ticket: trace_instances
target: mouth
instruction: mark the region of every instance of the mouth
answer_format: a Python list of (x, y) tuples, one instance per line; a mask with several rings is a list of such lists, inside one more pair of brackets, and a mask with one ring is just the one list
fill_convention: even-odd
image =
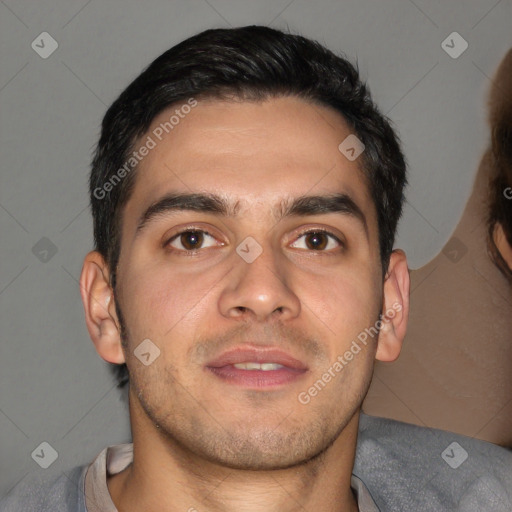
[(287, 353), (275, 348), (258, 346), (246, 346), (236, 348), (224, 353), (219, 357), (207, 364), (204, 368), (226, 383), (252, 389), (273, 388), (279, 387), (297, 380), (307, 374), (308, 368), (306, 364)]

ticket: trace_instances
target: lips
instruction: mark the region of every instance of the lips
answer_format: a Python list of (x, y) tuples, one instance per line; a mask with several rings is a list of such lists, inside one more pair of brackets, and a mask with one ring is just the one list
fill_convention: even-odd
[(238, 386), (239, 388), (271, 392), (277, 390), (282, 390), (284, 386), (293, 384), (304, 379), (308, 372), (306, 364), (287, 353), (275, 347), (250, 346), (244, 345), (223, 353), (218, 357), (207, 364), (204, 368), (225, 384), (232, 386)]
[(253, 362), (262, 364), (265, 363), (275, 363), (290, 369), (301, 371), (306, 371), (308, 368), (306, 364), (287, 353), (279, 349), (270, 347), (265, 348), (260, 346), (258, 347), (254, 346), (250, 347), (245, 346), (233, 349), (223, 353), (218, 357), (206, 364), (207, 368), (220, 368), (236, 364)]

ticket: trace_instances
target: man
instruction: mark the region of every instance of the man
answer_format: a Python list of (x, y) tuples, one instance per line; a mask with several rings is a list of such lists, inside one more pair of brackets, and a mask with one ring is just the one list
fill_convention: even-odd
[(496, 446), (458, 436), (361, 415), (361, 405), (370, 383), (375, 359), (388, 362), (397, 358), (406, 332), (409, 298), (409, 276), (405, 254), (392, 246), (402, 208), (406, 166), (396, 135), (374, 104), (352, 65), (314, 42), (265, 27), (246, 27), (236, 29), (208, 30), (177, 45), (154, 61), (121, 95), (106, 114), (90, 180), (96, 250), (86, 256), (81, 277), (81, 290), (89, 333), (101, 358), (118, 367), (120, 384), (129, 382), (129, 404), (133, 443), (105, 448), (91, 464), (81, 466), (24, 502), (13, 497), (3, 510), (172, 511), (271, 511), (478, 510), (508, 510), (511, 454)]

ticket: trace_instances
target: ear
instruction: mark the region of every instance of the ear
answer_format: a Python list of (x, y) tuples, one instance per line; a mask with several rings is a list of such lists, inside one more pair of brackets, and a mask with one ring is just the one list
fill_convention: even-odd
[(401, 250), (397, 250), (392, 251), (388, 268), (383, 287), (383, 297), (382, 326), (379, 334), (376, 355), (377, 360), (389, 362), (396, 360), (400, 353), (404, 337), (406, 333), (409, 311), (410, 276), (405, 253)]
[(109, 280), (109, 269), (100, 253), (91, 250), (85, 257), (80, 279), (80, 289), (85, 312), (85, 318), (88, 331), (98, 353), (106, 362), (121, 364), (125, 362), (120, 333), (120, 325), (115, 310), (114, 295)]
[(510, 269), (512, 270), (512, 246), (508, 243), (503, 227), (501, 223), (497, 222), (495, 225), (493, 233), (493, 239), (496, 246), (501, 256)]

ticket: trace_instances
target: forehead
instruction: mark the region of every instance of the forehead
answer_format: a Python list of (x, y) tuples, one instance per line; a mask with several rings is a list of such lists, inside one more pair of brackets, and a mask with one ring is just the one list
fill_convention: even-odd
[(349, 194), (370, 219), (374, 215), (372, 203), (361, 167), (361, 157), (354, 161), (348, 160), (337, 147), (353, 132), (343, 117), (332, 109), (292, 97), (278, 97), (259, 102), (208, 100), (199, 101), (194, 108), (180, 110), (181, 104), (172, 106), (154, 119), (148, 131), (135, 146), (137, 148), (150, 138), (152, 148), (138, 164), (134, 190), (125, 210), (125, 217), (135, 216), (168, 191), (197, 192), (204, 191), (217, 193), (238, 202), (241, 213), (254, 207), (275, 205), (286, 198), (302, 195), (342, 193)]

